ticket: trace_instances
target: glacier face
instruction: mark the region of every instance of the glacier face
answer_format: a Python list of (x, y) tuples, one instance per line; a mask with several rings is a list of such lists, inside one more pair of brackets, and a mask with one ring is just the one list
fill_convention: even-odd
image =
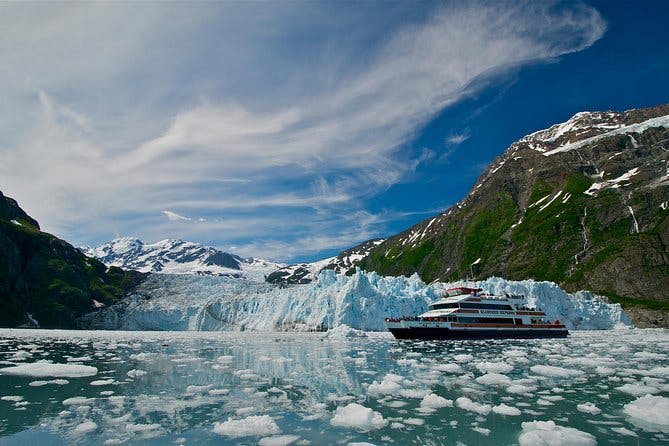
[[(318, 276), (318, 280), (309, 284), (289, 286), (276, 285), (226, 277), (198, 277), (182, 275), (153, 274), (125, 301), (112, 307), (108, 307), (86, 316), (82, 321), (84, 328), (138, 330), (206, 330), (303, 331), (324, 330), (345, 325), (355, 329), (370, 331), (384, 331), (383, 318), (417, 315), (425, 311), (428, 303), (440, 297), (445, 289), (464, 284), (460, 283), (434, 283), (426, 286), (415, 273), (412, 277), (383, 277), (374, 272), (368, 273), (359, 270), (351, 276), (337, 275), (333, 270), (324, 270)], [(475, 283), (485, 291), (494, 294), (506, 292), (526, 295), (530, 304), (542, 308), (551, 320), (558, 319), (570, 329), (608, 329), (633, 325), (618, 304), (609, 304), (599, 297), (587, 292), (567, 293), (551, 282), (519, 281), (507, 281), (497, 277)]]

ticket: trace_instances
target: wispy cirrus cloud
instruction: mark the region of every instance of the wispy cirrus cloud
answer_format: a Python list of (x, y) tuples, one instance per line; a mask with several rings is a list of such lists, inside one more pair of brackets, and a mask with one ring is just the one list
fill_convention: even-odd
[[(552, 3), (423, 3), (424, 11), (407, 4), (352, 6), (333, 3), (297, 3), (264, 5), (240, 4), (198, 4), (188, 8), (177, 4), (96, 4), (2, 5), (0, 57), (8, 63), (0, 75), (0, 93), (9, 99), (1, 110), (0, 170), (3, 192), (16, 196), (47, 228), (77, 243), (101, 242), (115, 234), (133, 234), (151, 240), (173, 236), (242, 247), (243, 253), (282, 259), (346, 246), (383, 232), (383, 218), (348, 219), (348, 215), (369, 216), (367, 201), (412, 174), (421, 163), (430, 162), (433, 155), (410, 146), (417, 131), (439, 111), (471, 94), (480, 80), (529, 63), (551, 59), (589, 47), (604, 34), (606, 24), (595, 9), (579, 4), (557, 9)], [(452, 135), (452, 146), (465, 141), (469, 134)], [(24, 33), (27, 24), (36, 32)]]
[(465, 130), (459, 133), (454, 133), (448, 136), (445, 141), (447, 145), (452, 146), (460, 145), (471, 137), (469, 130)]

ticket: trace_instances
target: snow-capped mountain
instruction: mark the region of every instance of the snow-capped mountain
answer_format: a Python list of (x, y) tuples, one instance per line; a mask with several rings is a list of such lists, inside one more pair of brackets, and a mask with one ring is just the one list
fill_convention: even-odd
[[(667, 300), (659, 290), (669, 289), (669, 173), (669, 104), (655, 107), (618, 112), (579, 112), (564, 122), (525, 136), (512, 144), (486, 168), (467, 196), (451, 208), (388, 239), (370, 252), (359, 264), (362, 269), (386, 275), (410, 275), (416, 272), (426, 281), (451, 281), (464, 277), (481, 278), (499, 276), (516, 280), (531, 278), (555, 282), (568, 291), (587, 289), (619, 302), (638, 303)], [(642, 316), (650, 326), (657, 320), (667, 320), (666, 313)]]
[(342, 252), (336, 256), (324, 259), (316, 262), (293, 264), (282, 267), (267, 276), (267, 281), (271, 283), (298, 284), (303, 284), (312, 282), (317, 279), (319, 273), (326, 269), (334, 270), (336, 274), (341, 274), (352, 273), (356, 265), (369, 254), (369, 252), (384, 241), (383, 239), (372, 239)]
[(117, 266), (122, 268), (145, 272), (172, 274), (183, 274), (207, 276), (227, 276), (261, 281), (272, 272), (286, 265), (256, 258), (246, 258), (220, 251), (215, 248), (181, 240), (164, 240), (151, 244), (146, 244), (135, 238), (124, 237), (115, 239), (110, 242), (96, 248), (82, 247), (81, 249), (86, 255), (96, 258), (109, 266)]

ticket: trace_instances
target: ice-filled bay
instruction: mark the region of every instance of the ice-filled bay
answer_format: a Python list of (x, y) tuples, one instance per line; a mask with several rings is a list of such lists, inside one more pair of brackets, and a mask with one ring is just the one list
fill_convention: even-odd
[(0, 330), (0, 444), (217, 444), (280, 445), (369, 444), (377, 445), (516, 444), (662, 444), (669, 442), (669, 330), (626, 330), (574, 332), (567, 339), (549, 340), (398, 341), (386, 333), (361, 333), (339, 328), (328, 333), (192, 332), (115, 332), (23, 330)]

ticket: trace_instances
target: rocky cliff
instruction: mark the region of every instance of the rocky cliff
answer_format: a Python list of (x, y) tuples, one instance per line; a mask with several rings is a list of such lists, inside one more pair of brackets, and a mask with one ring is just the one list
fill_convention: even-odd
[(142, 274), (106, 266), (97, 260), (87, 257), (68, 243), (50, 234), (41, 231), (38, 223), (24, 212), (13, 199), (6, 197), (0, 191), (0, 326), (13, 327), (21, 325), (60, 328), (73, 328), (77, 317), (98, 307), (114, 303), (143, 279)]
[(420, 223), (378, 245), (358, 265), (364, 269), (392, 275), (418, 273), (427, 282), (435, 280), (448, 281), (466, 277), (481, 279), (496, 275), (514, 280), (531, 279), (552, 281), (571, 291), (586, 289), (603, 295), (630, 308), (640, 306), (636, 323), (640, 325), (666, 325), (669, 306), (669, 150), (669, 104), (656, 107), (622, 112), (585, 112), (576, 114), (566, 122), (529, 135), (513, 144), (487, 168), (464, 199), (443, 213)]

